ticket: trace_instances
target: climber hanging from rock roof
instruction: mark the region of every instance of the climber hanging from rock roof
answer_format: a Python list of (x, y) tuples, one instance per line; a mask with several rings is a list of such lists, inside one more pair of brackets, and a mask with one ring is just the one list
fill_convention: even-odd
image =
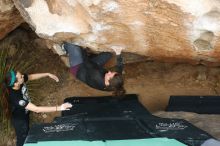
[(100, 90), (107, 91), (113, 91), (113, 95), (120, 97), (121, 97), (125, 94), (125, 90), (123, 86), (124, 82), (122, 75), (123, 67), (123, 60), (121, 54), (122, 49), (120, 48), (112, 49), (116, 52), (117, 60), (116, 71), (112, 71), (108, 70), (105, 69), (104, 66), (108, 60), (109, 61), (112, 57), (112, 53), (108, 52), (103, 52), (95, 56), (90, 55), (90, 57), (88, 54), (85, 49), (72, 43), (70, 43), (66, 42), (62, 44), (62, 51), (65, 52), (68, 57), (65, 58), (69, 60), (70, 71), (76, 78), (93, 88)]

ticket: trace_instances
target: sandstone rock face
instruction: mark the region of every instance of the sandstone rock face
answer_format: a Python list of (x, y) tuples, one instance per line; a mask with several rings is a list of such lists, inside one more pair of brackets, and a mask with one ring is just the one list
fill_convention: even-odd
[(13, 0), (17, 8), (20, 12), (25, 20), (40, 37), (51, 40), (55, 42), (60, 42), (64, 40), (71, 41), (80, 45), (88, 47), (96, 51), (111, 51), (111, 48), (123, 48), (125, 52), (129, 52), (145, 56), (151, 59), (164, 61), (199, 63), (213, 65), (220, 65), (220, 0), (195, 0), (191, 1), (187, 0)]
[(0, 3), (0, 40), (6, 36), (7, 34), (13, 30), (23, 22), (24, 22), (24, 21), (19, 12), (15, 7), (12, 0), (1, 0)]

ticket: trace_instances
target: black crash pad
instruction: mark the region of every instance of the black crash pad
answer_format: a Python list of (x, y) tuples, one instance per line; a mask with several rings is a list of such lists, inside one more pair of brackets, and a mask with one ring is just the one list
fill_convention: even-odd
[(220, 114), (220, 96), (170, 96), (169, 103), (166, 109), (166, 111), (180, 111), (193, 112), (201, 114)]
[(87, 98), (73, 97), (65, 99), (65, 102), (69, 102), (73, 103), (74, 108), (69, 111), (62, 112), (62, 117), (56, 117), (52, 123), (37, 124), (33, 125), (29, 132), (26, 143), (35, 143), (41, 141), (52, 141), (75, 140), (85, 140), (89, 141), (102, 140), (112, 140), (135, 139), (142, 139), (160, 137), (165, 137), (177, 139), (177, 140), (190, 146), (200, 146), (204, 141), (213, 137), (207, 133), (196, 127), (184, 120), (179, 119), (175, 119), (161, 118), (151, 115), (149, 111), (142, 106), (138, 101), (137, 95), (132, 94), (125, 96), (128, 98), (120, 99), (109, 97), (91, 97)]
[(68, 102), (73, 104), (73, 106), (71, 110), (62, 112), (62, 116), (75, 115), (85, 115), (91, 117), (95, 116), (96, 117), (106, 117), (110, 116), (119, 117), (126, 115), (133, 115), (138, 116), (147, 115), (151, 115), (149, 111), (142, 105), (140, 103), (136, 94), (127, 94), (123, 99), (119, 99), (115, 97), (110, 96), (98, 97), (74, 97), (66, 98), (63, 102)]

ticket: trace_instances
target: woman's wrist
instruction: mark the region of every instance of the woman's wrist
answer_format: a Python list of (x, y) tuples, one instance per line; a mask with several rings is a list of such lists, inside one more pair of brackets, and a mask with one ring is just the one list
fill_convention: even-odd
[(55, 107), (55, 111), (61, 111), (61, 107), (56, 105)]
[(61, 111), (61, 106), (57, 106), (57, 111)]
[(50, 77), (50, 73), (46, 73), (46, 77)]

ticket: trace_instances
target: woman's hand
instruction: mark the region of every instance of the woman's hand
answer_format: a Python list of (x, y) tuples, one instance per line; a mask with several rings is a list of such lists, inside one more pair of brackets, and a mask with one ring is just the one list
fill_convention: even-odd
[(59, 108), (60, 111), (69, 110), (70, 110), (70, 109), (72, 106), (72, 104), (67, 102), (67, 103), (62, 104)]
[(120, 55), (122, 50), (124, 49), (121, 47), (115, 47), (113, 48), (112, 48), (116, 54), (116, 55)]
[(55, 75), (50, 73), (48, 73), (48, 77), (49, 77), (57, 82), (59, 82), (59, 78)]

